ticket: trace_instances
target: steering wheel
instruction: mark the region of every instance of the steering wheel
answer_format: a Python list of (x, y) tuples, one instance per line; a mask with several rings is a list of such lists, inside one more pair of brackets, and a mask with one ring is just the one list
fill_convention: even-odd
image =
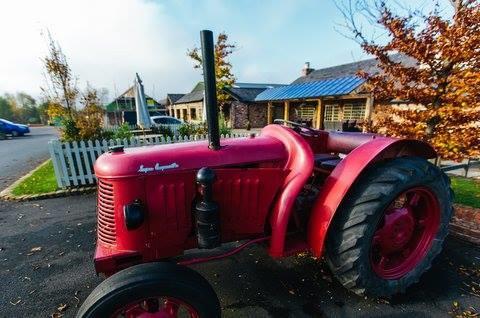
[(293, 126), (293, 130), (299, 133), (302, 133), (302, 130), (304, 130), (308, 132), (308, 133), (312, 135), (316, 135), (317, 134), (317, 130), (314, 129), (303, 124), (295, 122), (282, 119), (275, 119), (274, 122), (274, 124), (288, 124), (292, 126)]

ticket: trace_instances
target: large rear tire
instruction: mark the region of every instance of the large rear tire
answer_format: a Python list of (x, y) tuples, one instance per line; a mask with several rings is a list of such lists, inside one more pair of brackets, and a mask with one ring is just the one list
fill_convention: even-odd
[(146, 263), (125, 269), (108, 278), (95, 288), (82, 305), (77, 314), (77, 318), (114, 317), (164, 317), (215, 318), (221, 316), (219, 301), (212, 287), (201, 275), (189, 268), (170, 263)]
[(415, 157), (404, 157), (377, 164), (365, 171), (342, 203), (333, 221), (327, 238), (326, 253), (327, 262), (336, 278), (347, 288), (360, 295), (388, 296), (403, 292), (409, 286), (417, 282), (422, 274), (429, 269), (434, 258), (440, 253), (443, 242), (448, 232), (448, 225), (452, 215), (453, 192), (450, 188), (450, 180), (441, 170), (424, 159)]

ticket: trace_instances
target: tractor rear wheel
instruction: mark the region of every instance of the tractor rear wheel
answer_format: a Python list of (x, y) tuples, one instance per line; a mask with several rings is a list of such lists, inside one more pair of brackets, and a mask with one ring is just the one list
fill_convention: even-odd
[(424, 159), (415, 157), (404, 157), (395, 159), (372, 166), (364, 172), (342, 203), (332, 223), (327, 241), (327, 261), (333, 273), (343, 285), (358, 294), (368, 294), (376, 296), (388, 296), (405, 291), (408, 286), (417, 282), (422, 274), (429, 269), (433, 260), (441, 250), (443, 242), (448, 232), (448, 225), (452, 215), (453, 192), (450, 187), (450, 180), (441, 170)]
[(77, 314), (77, 318), (112, 317), (126, 317), (130, 318), (155, 317), (171, 318), (178, 317), (198, 318), (209, 317), (217, 317), (221, 316), (219, 301), (212, 287), (201, 275), (189, 268), (170, 263), (147, 263), (128, 268), (117, 273), (107, 279), (97, 286), (84, 302)]

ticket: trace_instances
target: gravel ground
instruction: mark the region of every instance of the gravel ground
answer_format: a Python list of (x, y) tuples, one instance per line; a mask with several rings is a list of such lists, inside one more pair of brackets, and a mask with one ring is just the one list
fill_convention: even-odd
[[(480, 288), (480, 248), (448, 237), (444, 251), (428, 273), (404, 295), (397, 296), (389, 300), (362, 298), (348, 292), (333, 279), (323, 262), (306, 256), (292, 257), (277, 261), (270, 258), (262, 246), (251, 247), (232, 257), (218, 261), (193, 266), (209, 280), (220, 297), (224, 317), (431, 317), (449, 317), (455, 308), (454, 303), (458, 303), (458, 307), (466, 311), (470, 305), (480, 310), (480, 298), (470, 293), (472, 285)], [(73, 317), (79, 305), (102, 279), (95, 275), (92, 261), (95, 237), (95, 205), (94, 194), (20, 203), (0, 202), (0, 317)]]

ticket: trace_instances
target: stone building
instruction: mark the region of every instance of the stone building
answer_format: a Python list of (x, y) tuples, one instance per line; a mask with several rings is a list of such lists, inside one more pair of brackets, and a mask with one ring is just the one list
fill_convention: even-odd
[(169, 105), (167, 105), (167, 113), (171, 116), (185, 121), (191, 122), (202, 121), (203, 98), (204, 94), (204, 87), (203, 82), (198, 82), (192, 90), (192, 91), (180, 97), (176, 101)]
[[(267, 102), (256, 102), (255, 97), (268, 88), (279, 87), (283, 85), (275, 84), (243, 83), (236, 83), (225, 90), (231, 98), (223, 107), (223, 115), (232, 128), (238, 128), (242, 129), (249, 128), (261, 128), (267, 124)], [(204, 111), (203, 113), (204, 99), (204, 87), (203, 82), (198, 82), (190, 93), (185, 94), (174, 103), (167, 106), (167, 112), (169, 115), (185, 121), (196, 122), (203, 121)]]

